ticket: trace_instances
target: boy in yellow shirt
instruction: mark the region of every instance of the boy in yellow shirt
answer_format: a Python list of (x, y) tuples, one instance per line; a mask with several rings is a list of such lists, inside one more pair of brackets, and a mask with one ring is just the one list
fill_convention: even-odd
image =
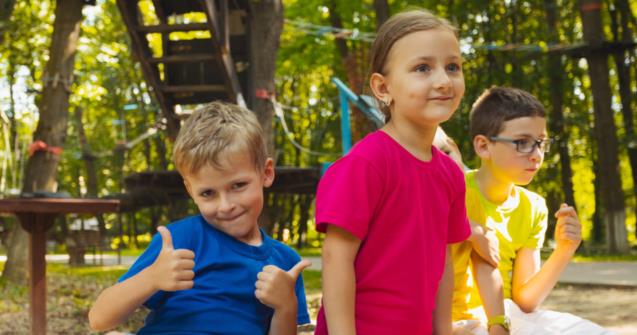
[(543, 265), (539, 258), (547, 225), (548, 211), (543, 197), (520, 186), (529, 184), (539, 169), (551, 143), (546, 130), (545, 110), (540, 102), (529, 93), (515, 88), (494, 87), (485, 91), (473, 105), (470, 123), (474, 149), (481, 160), (480, 168), (466, 173), (466, 203), (468, 216), (472, 223), (472, 235), (470, 240), (452, 246), (455, 275), (455, 284), (453, 304), (454, 334), (607, 334), (611, 334), (594, 323), (570, 314), (537, 309), (551, 291), (581, 242), (581, 225), (574, 208), (565, 204), (556, 212), (555, 249)]

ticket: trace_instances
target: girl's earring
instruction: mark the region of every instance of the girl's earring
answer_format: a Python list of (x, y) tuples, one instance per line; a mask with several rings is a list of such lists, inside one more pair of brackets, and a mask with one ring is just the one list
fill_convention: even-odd
[(387, 107), (389, 107), (390, 106), (392, 101), (391, 98), (392, 97), (387, 97), (383, 99), (383, 104)]

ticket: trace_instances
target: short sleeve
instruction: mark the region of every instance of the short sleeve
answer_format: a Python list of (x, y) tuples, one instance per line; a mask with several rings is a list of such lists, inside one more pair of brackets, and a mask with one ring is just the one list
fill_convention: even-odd
[(466, 193), (466, 188), (464, 176), (460, 170), (460, 169), (454, 166), (458, 170), (458, 174), (454, 173), (454, 180), (457, 192), (451, 203), (449, 217), (449, 225), (447, 237), (447, 243), (450, 244), (460, 242), (466, 240), (471, 234), (469, 222), (467, 216), (465, 195)]
[(532, 249), (540, 249), (543, 245), (548, 223), (547, 224), (548, 216), (548, 210), (544, 199), (538, 196), (538, 200), (534, 201), (535, 205), (533, 209), (534, 213), (533, 217), (534, 217), (532, 224), (531, 231), (529, 238), (524, 245), (524, 247)]
[(328, 224), (334, 225), (344, 229), (360, 239), (364, 239), (367, 233), (370, 222), (377, 208), (382, 191), (383, 184), (381, 176), (373, 165), (362, 157), (354, 155), (347, 155), (336, 162), (328, 169), (320, 181), (316, 197), (316, 213), (317, 231), (325, 232)]

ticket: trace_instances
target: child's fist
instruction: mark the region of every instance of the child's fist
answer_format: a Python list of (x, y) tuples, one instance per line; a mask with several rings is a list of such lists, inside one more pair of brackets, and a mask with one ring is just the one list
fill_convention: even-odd
[(554, 214), (557, 219), (557, 223), (554, 236), (558, 249), (563, 249), (574, 253), (582, 241), (581, 230), (581, 226), (576, 212), (574, 208), (566, 204), (562, 204), (559, 210)]
[(150, 267), (155, 287), (159, 290), (168, 291), (173, 291), (184, 290), (192, 288), (194, 284), (194, 273), (193, 269), (195, 264), (194, 260), (195, 254), (191, 250), (185, 249), (179, 249), (175, 250), (172, 243), (172, 237), (170, 232), (164, 225), (157, 228), (161, 236), (162, 242), (162, 248), (155, 262)]
[(311, 262), (307, 260), (301, 260), (287, 272), (273, 265), (267, 265), (258, 273), (255, 285), (255, 296), (260, 302), (276, 310), (284, 307), (292, 301), (296, 303), (295, 286), (298, 277), (305, 268), (311, 265)]

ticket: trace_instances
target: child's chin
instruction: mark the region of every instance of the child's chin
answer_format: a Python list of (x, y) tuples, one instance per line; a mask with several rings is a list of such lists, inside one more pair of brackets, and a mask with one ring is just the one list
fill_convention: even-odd
[(531, 182), (533, 179), (533, 177), (532, 177), (528, 179), (519, 180), (518, 182), (514, 183), (519, 186), (526, 186), (531, 183)]

